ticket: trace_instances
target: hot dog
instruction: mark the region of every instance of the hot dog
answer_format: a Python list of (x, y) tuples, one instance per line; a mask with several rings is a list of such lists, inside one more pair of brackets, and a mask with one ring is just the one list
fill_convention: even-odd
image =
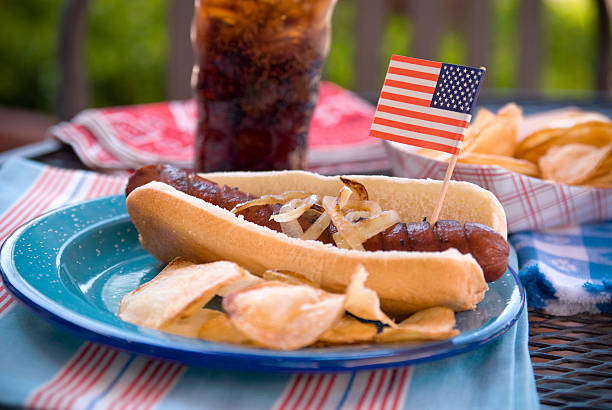
[[(470, 253), (482, 268), (486, 280), (490, 282), (498, 279), (506, 270), (509, 252), (509, 247), (505, 239), (491, 228), (479, 223), (467, 222), (462, 226), (459, 222), (450, 220), (437, 221), (433, 227), (426, 221), (418, 222), (398, 223), (375, 235), (363, 243), (365, 250), (372, 251), (382, 250), (387, 251), (442, 251), (452, 248), (459, 250), (462, 254)], [(146, 166), (139, 169), (131, 176), (126, 187), (126, 196), (136, 188), (152, 181), (163, 182), (183, 192), (230, 211), (239, 204), (256, 199), (253, 195), (228, 186), (221, 186), (198, 175), (192, 171), (178, 169), (169, 165), (160, 164)], [(251, 222), (281, 232), (281, 224), (269, 218), (279, 210), (281, 204), (252, 206), (238, 213)], [(332, 238), (335, 228), (331, 222), (329, 226), (317, 239), (321, 242), (335, 244)], [(306, 229), (314, 222), (303, 216), (298, 219), (303, 229)]]
[[(166, 166), (149, 166), (136, 170), (126, 188), (128, 210), (138, 230), (144, 247), (159, 259), (166, 262), (176, 256), (186, 256), (201, 260), (231, 259), (257, 274), (267, 269), (293, 270), (299, 272), (329, 290), (342, 290), (348, 282), (348, 275), (357, 264), (364, 265), (370, 274), (367, 284), (379, 293), (383, 307), (389, 312), (402, 314), (426, 307), (444, 305), (456, 310), (473, 309), (482, 298), (487, 287), (480, 263), (488, 273), (486, 279), (494, 279), (505, 271), (507, 252), (505, 215), (498, 201), (489, 192), (467, 183), (452, 182), (442, 217), (447, 218), (432, 227), (425, 222), (418, 222), (426, 212), (431, 212), (440, 184), (435, 181), (422, 181), (374, 176), (349, 177), (359, 181), (384, 209), (396, 209), (403, 222), (394, 223), (364, 242), (362, 248), (373, 252), (338, 249), (331, 246), (336, 228), (333, 223), (326, 227), (317, 238), (319, 242), (290, 238), (280, 233), (280, 224), (269, 218), (278, 213), (281, 204), (270, 203), (240, 209), (241, 205), (265, 194), (277, 195), (293, 189), (335, 196), (343, 183), (336, 177), (325, 177), (298, 171), (263, 173), (221, 173), (200, 175)], [(315, 219), (302, 214), (298, 219), (302, 229), (307, 230)]]

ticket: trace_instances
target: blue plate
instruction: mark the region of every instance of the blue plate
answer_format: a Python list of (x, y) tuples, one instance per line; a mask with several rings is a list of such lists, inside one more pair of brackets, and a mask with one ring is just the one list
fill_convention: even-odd
[[(121, 321), (116, 315), (121, 298), (125, 294), (156, 275), (163, 267), (141, 247), (138, 235), (127, 214), (124, 196), (115, 196), (85, 202), (59, 209), (38, 217), (20, 228), (5, 242), (0, 255), (0, 266), (5, 284), (16, 297), (43, 317), (68, 329), (87, 339), (135, 353), (179, 361), (189, 365), (209, 366), (258, 371), (337, 371), (398, 366), (444, 358), (477, 348), (494, 339), (509, 329), (520, 315), (524, 299), (524, 293), (514, 269), (509, 269), (502, 278), (493, 283), (476, 310), (457, 314), (457, 326), (462, 334), (443, 342), (364, 345), (305, 349), (287, 352), (215, 343), (168, 334)], [(511, 265), (516, 267), (516, 257), (512, 254)]]

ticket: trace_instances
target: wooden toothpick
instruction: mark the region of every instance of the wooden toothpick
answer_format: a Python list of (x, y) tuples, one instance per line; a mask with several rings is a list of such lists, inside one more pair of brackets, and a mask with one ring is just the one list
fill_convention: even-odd
[(452, 155), (448, 165), (444, 181), (443, 182), (437, 203), (434, 209), (433, 213), (429, 222), (433, 226), (437, 222), (443, 203), (453, 171), (457, 161), (457, 155)]

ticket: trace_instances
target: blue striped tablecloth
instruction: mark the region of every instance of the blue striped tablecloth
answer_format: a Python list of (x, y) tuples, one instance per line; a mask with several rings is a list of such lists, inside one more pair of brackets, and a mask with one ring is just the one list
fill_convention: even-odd
[[(4, 287), (0, 285), (0, 406), (24, 406), (43, 409), (152, 409), (266, 409), (270, 408), (283, 409), (533, 409), (539, 407), (528, 347), (528, 325), (526, 309), (517, 323), (506, 334), (478, 350), (435, 362), (400, 368), (330, 374), (262, 374), (187, 367), (178, 363), (162, 361), (123, 352), (84, 340), (53, 326), (16, 302)], [(124, 182), (122, 178), (81, 171), (62, 170), (25, 160), (13, 159), (4, 164), (0, 171), (0, 240), (4, 241), (14, 229), (32, 217), (64, 204), (121, 192)]]

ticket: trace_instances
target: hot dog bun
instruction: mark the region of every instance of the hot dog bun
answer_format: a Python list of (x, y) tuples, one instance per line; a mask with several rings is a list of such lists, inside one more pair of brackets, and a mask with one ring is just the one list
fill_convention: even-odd
[[(472, 256), (452, 249), (442, 252), (359, 251), (342, 249), (316, 242), (296, 239), (244, 220), (221, 208), (186, 194), (160, 182), (151, 182), (134, 190), (127, 198), (127, 209), (140, 235), (140, 239), (145, 249), (162, 262), (168, 262), (179, 255), (202, 261), (231, 260), (258, 275), (269, 269), (296, 271), (330, 291), (343, 291), (357, 265), (362, 264), (369, 273), (367, 286), (378, 292), (384, 310), (391, 314), (401, 315), (433, 306), (446, 306), (456, 311), (474, 309), (488, 288), (481, 269)], [(432, 180), (416, 180), (378, 176), (349, 176), (349, 178), (364, 184), (373, 200), (378, 201), (383, 209), (395, 209), (403, 221), (419, 221), (431, 213), (440, 190), (441, 182)], [(205, 178), (218, 183), (237, 187), (241, 190), (256, 195), (277, 194), (290, 190), (301, 190), (328, 195), (336, 195), (342, 184), (338, 177), (326, 177), (301, 171), (277, 172), (241, 172), (200, 174)], [(505, 237), (507, 233), (505, 214), (499, 201), (489, 192), (470, 183), (451, 181), (441, 214), (441, 219), (453, 219), (463, 223), (467, 221), (477, 222), (490, 226)]]

